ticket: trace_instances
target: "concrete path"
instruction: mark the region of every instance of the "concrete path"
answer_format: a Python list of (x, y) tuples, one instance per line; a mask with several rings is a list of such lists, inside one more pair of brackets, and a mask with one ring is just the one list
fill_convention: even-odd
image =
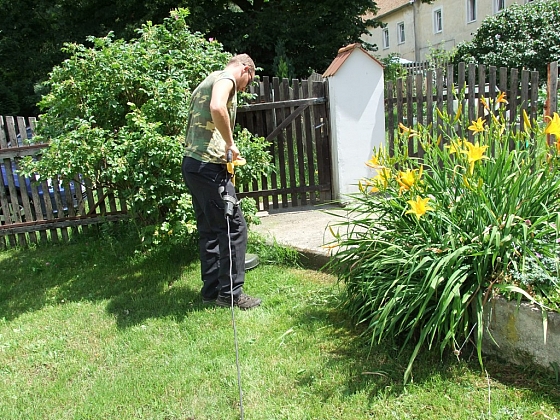
[(346, 212), (342, 207), (334, 205), (317, 206), (292, 207), (283, 209), (272, 209), (267, 212), (260, 212), (256, 215), (261, 219), (261, 225), (251, 225), (250, 230), (260, 234), (274, 243), (294, 248), (306, 257), (305, 265), (314, 268), (319, 268), (329, 260), (330, 250), (322, 245), (332, 242), (334, 238), (328, 226), (341, 222)]

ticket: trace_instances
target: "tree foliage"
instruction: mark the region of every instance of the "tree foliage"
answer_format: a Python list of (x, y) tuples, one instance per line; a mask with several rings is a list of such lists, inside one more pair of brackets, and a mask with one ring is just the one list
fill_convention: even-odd
[(471, 41), (462, 43), (458, 46), (454, 61), (458, 62), (462, 61), (473, 62), (500, 67), (533, 69), (538, 70), (541, 75), (546, 75), (547, 69), (547, 64), (560, 59), (560, 8), (557, 0), (544, 0), (532, 2), (524, 5), (513, 5), (496, 15), (488, 17), (484, 20)]
[[(297, 77), (308, 76), (313, 69), (320, 72), (327, 68), (330, 62), (336, 55), (339, 48), (354, 42), (360, 42), (360, 36), (367, 32), (368, 26), (373, 27), (381, 25), (372, 19), (363, 19), (364, 14), (377, 11), (376, 3), (371, 0), (320, 0), (312, 2), (300, 0), (233, 0), (186, 0), (185, 4), (191, 11), (189, 22), (192, 28), (217, 39), (231, 52), (248, 52), (264, 70), (264, 74), (271, 75), (282, 74), (278, 67), (281, 62), (285, 72), (288, 65), (293, 68), (292, 74)], [(368, 46), (374, 49), (373, 45)]]
[(357, 41), (368, 25), (379, 25), (372, 20), (364, 21), (360, 16), (377, 8), (373, 0), (320, 0), (313, 2), (297, 0), (257, 0), (253, 1), (199, 0), (116, 0), (0, 0), (0, 111), (0, 115), (37, 115), (36, 103), (45, 92), (41, 85), (53, 67), (69, 57), (68, 51), (60, 51), (65, 43), (82, 43), (91, 46), (86, 40), (87, 36), (104, 37), (111, 31), (117, 39), (129, 40), (137, 35), (133, 30), (148, 21), (159, 25), (174, 7), (188, 7), (191, 13), (186, 22), (193, 31), (199, 31), (209, 38), (216, 38), (232, 53), (249, 52), (266, 75), (282, 74), (297, 77), (308, 75), (311, 69), (322, 71), (326, 68), (341, 46)]
[[(198, 30), (208, 38), (218, 39), (230, 53), (248, 52), (265, 75), (285, 77), (307, 77), (312, 70), (320, 72), (325, 70), (340, 48), (350, 43), (361, 42), (361, 35), (384, 23), (373, 19), (364, 19), (364, 15), (373, 16), (378, 9), (375, 0), (317, 0), (312, 2), (300, 0), (47, 0), (0, 0), (0, 111), (0, 115), (36, 115), (38, 111), (36, 104), (46, 91), (42, 84), (53, 67), (69, 57), (67, 52), (60, 50), (65, 43), (81, 43), (91, 46), (86, 40), (87, 36), (103, 37), (112, 32), (115, 38), (129, 40), (136, 36), (135, 29), (149, 21), (159, 25), (173, 8), (182, 7), (191, 10), (186, 22), (193, 32)], [(375, 52), (378, 46), (365, 43), (365, 47)], [(434, 0), (422, 0), (424, 4)]]
[(0, 0), (0, 78), (0, 115), (35, 115), (38, 110), (36, 106), (43, 92), (39, 84), (48, 78), (48, 74), (53, 67), (69, 56), (60, 50), (65, 42), (74, 42), (83, 43), (87, 36), (105, 36), (111, 31), (119, 38), (129, 39), (135, 34), (134, 29), (149, 20), (159, 23), (168, 15), (171, 8), (175, 7), (176, 0), (83, 0), (79, 1), (71, 0)]

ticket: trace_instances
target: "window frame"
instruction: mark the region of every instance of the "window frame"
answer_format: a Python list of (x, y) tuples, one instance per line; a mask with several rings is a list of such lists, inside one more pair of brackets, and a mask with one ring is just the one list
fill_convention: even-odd
[(399, 44), (403, 44), (406, 42), (405, 25), (404, 21), (402, 21), (397, 23), (397, 43)]
[(466, 9), (467, 24), (472, 23), (477, 21), (477, 7), (478, 5), (476, 0), (466, 0), (466, 4), (467, 10)]
[(494, 14), (500, 13), (502, 11), (506, 8), (506, 0), (494, 0), (493, 4), (494, 10)]
[(440, 7), (433, 10), (433, 29), (435, 34), (438, 34), (443, 32), (443, 9)]
[(386, 49), (390, 48), (390, 41), (389, 32), (388, 28), (383, 28), (382, 31), (382, 41), (383, 49)]

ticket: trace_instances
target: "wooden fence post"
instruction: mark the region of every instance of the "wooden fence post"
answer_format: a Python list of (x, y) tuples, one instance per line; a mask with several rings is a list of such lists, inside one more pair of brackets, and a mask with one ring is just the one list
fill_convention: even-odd
[[(552, 117), (553, 113), (558, 111), (558, 61), (548, 64), (547, 69), (547, 99), (545, 105), (545, 109), (544, 113), (546, 117), (547, 116)], [(547, 144), (550, 146), (552, 142), (551, 135), (547, 135)]]

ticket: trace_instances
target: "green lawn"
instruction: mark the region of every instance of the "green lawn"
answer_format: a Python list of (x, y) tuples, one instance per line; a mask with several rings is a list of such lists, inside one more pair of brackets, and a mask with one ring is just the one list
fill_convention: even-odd
[[(230, 309), (203, 306), (199, 297), (199, 267), (194, 252), (179, 248), (167, 253), (136, 253), (136, 243), (107, 236), (77, 239), (74, 243), (0, 252), (0, 419), (239, 419), (240, 415), (235, 352)], [(247, 274), (247, 292), (263, 298), (263, 306), (248, 312), (235, 311), (242, 382), (244, 418), (253, 419), (560, 419), (560, 387), (553, 373), (534, 368), (519, 368), (488, 359), (483, 372), (468, 350), (461, 361), (451, 357), (441, 360), (437, 352), (421, 354), (415, 366), (413, 382), (403, 386), (402, 378), (409, 354), (397, 355), (396, 346), (389, 342), (371, 348), (337, 308), (338, 286), (329, 274), (285, 265), (261, 265)]]

